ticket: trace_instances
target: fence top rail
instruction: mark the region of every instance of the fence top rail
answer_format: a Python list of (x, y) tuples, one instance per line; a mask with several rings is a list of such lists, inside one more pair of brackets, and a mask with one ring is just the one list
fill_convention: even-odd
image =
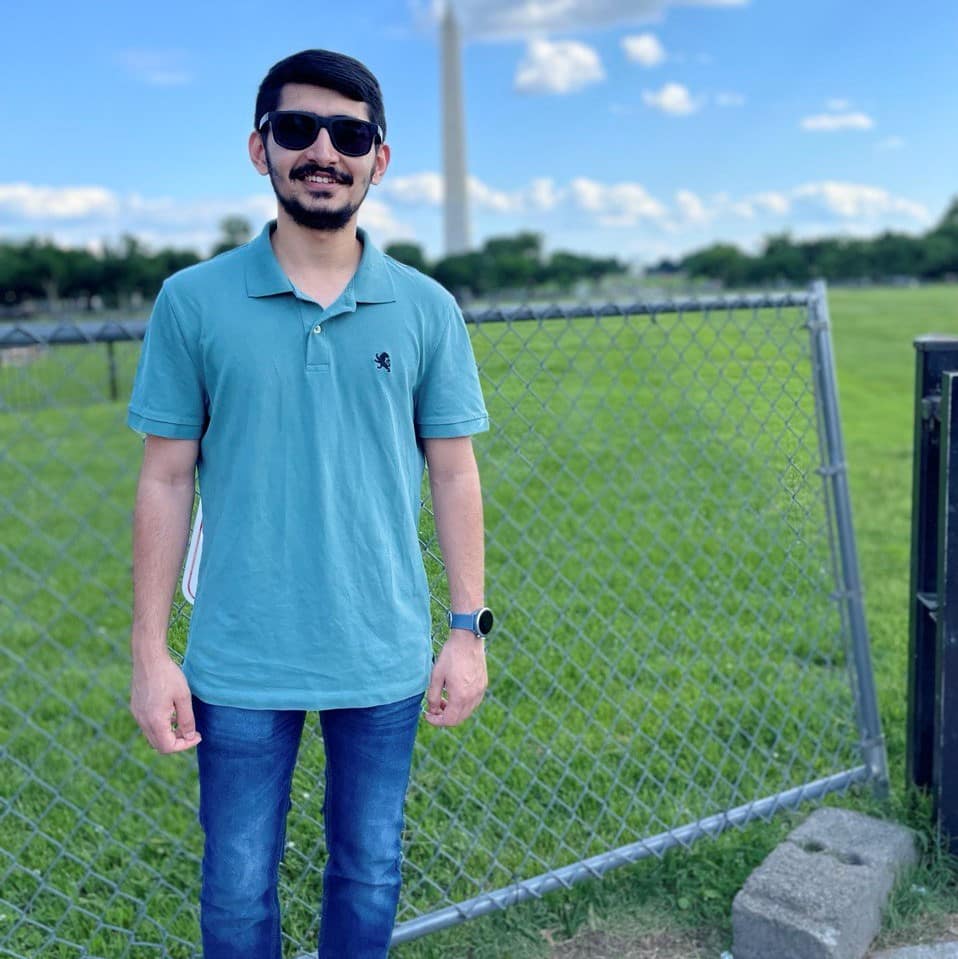
[(562, 305), (492, 307), (479, 310), (464, 309), (464, 318), (468, 324), (478, 324), (500, 322), (537, 321), (551, 319), (601, 318), (611, 316), (659, 315), (692, 312), (702, 313), (720, 311), (748, 309), (773, 309), (808, 306), (814, 299), (814, 293), (799, 291), (774, 294), (746, 294), (706, 297), (692, 297), (619, 303), (612, 302), (601, 305), (574, 303)]
[[(773, 309), (808, 306), (814, 295), (805, 291), (785, 293), (694, 297), (621, 303), (612, 302), (600, 305), (579, 303), (526, 306), (517, 305), (464, 311), (465, 323), (473, 325), (559, 319), (601, 318), (619, 316), (655, 316), (688, 312), (701, 313), (734, 310)], [(103, 343), (142, 340), (147, 326), (147, 319), (95, 320), (76, 320), (65, 318), (57, 322), (30, 322), (0, 323), (0, 350), (26, 346)]]
[(77, 321), (65, 319), (59, 322), (36, 322), (0, 323), (0, 350), (26, 346), (101, 343), (124, 341), (138, 341), (143, 339), (147, 323), (146, 319), (105, 321)]

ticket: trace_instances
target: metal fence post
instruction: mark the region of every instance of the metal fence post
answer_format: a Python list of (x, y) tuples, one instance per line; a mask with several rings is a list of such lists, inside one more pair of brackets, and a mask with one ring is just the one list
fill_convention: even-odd
[(823, 463), (822, 470), (834, 523), (837, 549), (835, 561), (838, 586), (835, 596), (847, 627), (862, 756), (871, 776), (876, 794), (885, 795), (888, 785), (887, 757), (878, 708), (859, 570), (841, 426), (825, 282), (819, 281), (812, 285), (812, 298), (809, 320), (812, 348), (816, 402), (820, 425), (819, 432)]
[(116, 402), (119, 396), (117, 368), (115, 352), (115, 342), (109, 341), (106, 345), (108, 364), (109, 386), (109, 398), (112, 402)]
[(951, 853), (958, 851), (958, 764), (954, 761), (958, 752), (958, 621), (958, 372), (946, 372), (942, 380), (938, 558), (939, 562), (939, 601), (937, 618), (936, 711), (939, 727), (935, 742), (934, 778), (936, 819), (941, 833), (946, 837)]
[(916, 390), (915, 394), (912, 528), (906, 760), (906, 781), (922, 789), (932, 788), (935, 779), (936, 695), (939, 595), (939, 538), (941, 483), (941, 403), (943, 378), (946, 370), (958, 370), (958, 338), (938, 335), (926, 335), (916, 339)]

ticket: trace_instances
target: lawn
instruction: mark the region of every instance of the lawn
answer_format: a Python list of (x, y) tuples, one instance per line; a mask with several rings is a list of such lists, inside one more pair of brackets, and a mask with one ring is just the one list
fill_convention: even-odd
[[(494, 428), (477, 442), (487, 504), (489, 595), (501, 618), (490, 652), (493, 688), (477, 719), (456, 733), (423, 729), (409, 802), (403, 920), (857, 765), (856, 733), (834, 590), (802, 310), (789, 308), (485, 324), (472, 330)], [(3, 579), (0, 735), (10, 771), (0, 786), (0, 949), (21, 956), (191, 956), (196, 934), (195, 788), (190, 757), (154, 757), (126, 714), (130, 512), (140, 440), (123, 426), (123, 403), (110, 403), (103, 347), (61, 347), (21, 369), (0, 369), (0, 471)], [(832, 291), (830, 299), (850, 481), (879, 694), (892, 771), (895, 808), (902, 808), (914, 336), (933, 330), (958, 333), (958, 287), (910, 290)], [(404, 956), (541, 954), (543, 927), (567, 935), (592, 916), (664, 901), (689, 921), (727, 908), (728, 890), (777, 840), (789, 820), (783, 817), (623, 870), (603, 881), (399, 947)], [(321, 880), (321, 742), (309, 734), (297, 774), (284, 875), (289, 956), (309, 943)], [(117, 345), (121, 396), (127, 391), (137, 350)], [(437, 563), (428, 559), (437, 595), (443, 596)]]

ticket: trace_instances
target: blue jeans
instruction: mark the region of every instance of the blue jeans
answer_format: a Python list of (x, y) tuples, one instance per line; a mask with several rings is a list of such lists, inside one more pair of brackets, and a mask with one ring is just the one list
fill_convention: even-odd
[[(283, 853), (292, 776), (305, 719), (303, 711), (251, 710), (206, 704), (194, 697), (195, 718), (203, 740), (197, 748), (200, 786), (200, 821), (205, 833), (201, 903), (203, 959), (282, 959), (280, 912), (277, 890), (279, 865)], [(326, 753), (324, 819), (328, 855), (324, 875), (318, 959), (379, 959), (387, 955), (399, 897), (403, 808), (423, 696), (419, 695), (396, 703), (364, 709), (338, 709), (319, 712)]]

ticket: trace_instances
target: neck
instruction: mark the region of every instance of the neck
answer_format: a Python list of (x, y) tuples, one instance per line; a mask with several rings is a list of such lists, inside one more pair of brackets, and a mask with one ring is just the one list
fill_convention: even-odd
[(271, 241), (275, 255), (286, 273), (291, 277), (325, 275), (332, 273), (354, 272), (359, 263), (362, 247), (357, 237), (355, 216), (342, 230), (332, 231), (315, 230), (299, 226), (280, 206), (277, 216), (277, 226), (271, 237)]

